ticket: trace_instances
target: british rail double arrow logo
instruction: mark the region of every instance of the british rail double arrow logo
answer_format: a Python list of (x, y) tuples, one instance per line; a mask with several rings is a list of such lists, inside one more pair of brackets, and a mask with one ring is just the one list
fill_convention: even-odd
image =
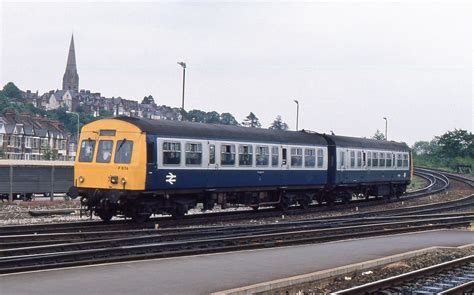
[(170, 172), (166, 175), (166, 182), (167, 182), (172, 185), (176, 182), (176, 175), (175, 175)]

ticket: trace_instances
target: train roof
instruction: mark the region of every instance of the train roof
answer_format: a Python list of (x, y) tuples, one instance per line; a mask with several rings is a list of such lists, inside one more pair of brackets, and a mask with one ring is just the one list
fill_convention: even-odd
[(406, 143), (402, 143), (391, 141), (379, 140), (363, 138), (349, 137), (345, 136), (329, 135), (324, 135), (328, 140), (332, 144), (336, 145), (338, 147), (346, 147), (372, 149), (388, 150), (399, 151), (408, 151), (409, 149)]
[(293, 131), (287, 131), (258, 128), (252, 128), (217, 124), (213, 124), (167, 120), (155, 120), (130, 117), (118, 117), (113, 119), (115, 119), (127, 122), (134, 125), (147, 134), (152, 134), (167, 137), (178, 137), (198, 139), (202, 138), (220, 140), (270, 143), (306, 144), (309, 145), (320, 145), (327, 146), (327, 142), (322, 135), (315, 133), (309, 133)]

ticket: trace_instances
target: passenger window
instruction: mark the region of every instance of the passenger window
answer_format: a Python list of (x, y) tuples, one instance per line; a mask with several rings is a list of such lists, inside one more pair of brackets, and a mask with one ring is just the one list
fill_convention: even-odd
[(257, 146), (256, 149), (256, 165), (259, 166), (268, 166), (269, 162), (269, 150), (268, 146)]
[(359, 151), (357, 153), (357, 167), (362, 167), (362, 153), (363, 152)]
[(279, 148), (277, 146), (273, 146), (271, 152), (272, 150), (272, 165), (273, 167), (277, 167), (279, 164)]
[(83, 140), (81, 144), (81, 149), (79, 157), (79, 162), (92, 162), (95, 145), (96, 141), (94, 140), (86, 139), (88, 140)]
[(152, 141), (151, 141), (147, 143), (147, 163), (150, 164), (155, 164), (156, 162), (156, 156), (155, 143)]
[(355, 151), (350, 151), (350, 167), (353, 168), (355, 167)]
[(367, 157), (367, 166), (370, 167), (372, 166), (372, 156), (371, 158), (372, 153), (370, 152), (368, 152), (366, 153)]
[(318, 149), (317, 152), (317, 166), (318, 168), (322, 168), (324, 163), (324, 153), (323, 149)]
[(128, 140), (124, 139), (125, 140), (120, 140), (117, 142), (114, 161), (115, 163), (124, 164), (128, 164), (131, 162), (131, 158), (133, 150), (133, 141)]
[(302, 167), (303, 157), (302, 152), (302, 148), (291, 148), (291, 167)]
[(253, 152), (253, 147), (250, 145), (239, 145), (239, 166), (252, 166)]
[(231, 166), (235, 165), (235, 145), (231, 144), (222, 144), (221, 147), (221, 165), (226, 165)]
[(202, 163), (202, 144), (200, 143), (186, 143), (186, 147), (185, 160), (186, 165), (201, 165)]
[(209, 145), (209, 164), (215, 164), (215, 146), (216, 145), (213, 144)]
[(345, 153), (344, 151), (340, 151), (340, 167), (343, 168), (345, 167)]
[(372, 155), (372, 167), (376, 168), (377, 166), (378, 168), (378, 154), (377, 152), (373, 152)]
[(387, 153), (386, 156), (386, 166), (389, 168), (393, 167), (392, 166), (392, 155), (389, 153)]
[(384, 166), (385, 168), (385, 153), (379, 153), (379, 166), (383, 168)]
[(166, 165), (180, 165), (181, 153), (181, 143), (179, 142), (163, 142), (163, 164)]
[(316, 160), (315, 149), (305, 149), (305, 155), (304, 157), (305, 167), (310, 168), (314, 168), (316, 165)]
[(402, 166), (402, 156), (399, 152), (397, 155), (397, 167), (401, 168)]
[(111, 160), (113, 145), (113, 141), (111, 140), (100, 140), (99, 142), (97, 155), (96, 158), (96, 162), (99, 163), (109, 163)]
[(403, 167), (408, 167), (408, 162), (409, 162), (408, 158), (408, 154), (403, 154)]

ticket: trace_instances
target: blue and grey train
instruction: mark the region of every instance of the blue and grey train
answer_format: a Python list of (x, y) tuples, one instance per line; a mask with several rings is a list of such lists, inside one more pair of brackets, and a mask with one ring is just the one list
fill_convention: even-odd
[(79, 155), (75, 161), (74, 184), (70, 191), (71, 196), (82, 197), (83, 203), (103, 219), (107, 220), (116, 215), (124, 215), (141, 221), (156, 213), (169, 214), (179, 218), (200, 202), (205, 210), (211, 209), (217, 204), (223, 207), (234, 205), (245, 205), (256, 209), (262, 206), (274, 206), (284, 210), (293, 204), (305, 208), (314, 202), (331, 204), (336, 201), (348, 201), (355, 196), (362, 197), (376, 196), (397, 197), (404, 193), (410, 181), (412, 171), (410, 150), (405, 143), (329, 135), (300, 131), (286, 131), (186, 122), (119, 117), (118, 118), (98, 120), (83, 127), (80, 139)]

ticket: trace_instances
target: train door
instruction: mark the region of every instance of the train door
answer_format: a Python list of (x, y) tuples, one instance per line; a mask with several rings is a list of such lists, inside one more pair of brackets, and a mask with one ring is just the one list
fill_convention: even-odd
[(280, 177), (281, 181), (280, 183), (284, 185), (287, 184), (291, 177), (289, 169), (290, 165), (290, 158), (289, 154), (290, 150), (287, 146), (282, 145), (280, 151), (281, 149), (281, 163), (280, 161), (281, 169), (281, 173), (278, 173), (282, 176)]
[(211, 188), (216, 187), (216, 186), (218, 182), (218, 172), (220, 159), (218, 150), (218, 146), (215, 141), (208, 141), (207, 150), (207, 161), (208, 165), (207, 174), (207, 187)]

